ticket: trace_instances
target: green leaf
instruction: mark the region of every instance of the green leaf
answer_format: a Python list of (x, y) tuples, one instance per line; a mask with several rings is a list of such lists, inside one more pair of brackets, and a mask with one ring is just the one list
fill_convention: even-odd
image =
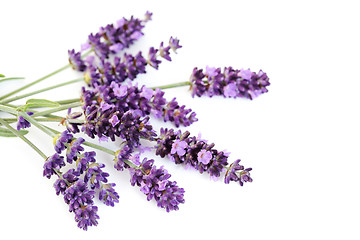
[(26, 103), (25, 107), (27, 108), (28, 107), (59, 107), (60, 105), (59, 103), (44, 99), (29, 99)]
[[(4, 128), (1, 128), (0, 126), (0, 136), (3, 137), (17, 137), (16, 135), (9, 130)], [(20, 133), (18, 134), (25, 135), (30, 131), (25, 130), (24, 130), (17, 131)]]
[(0, 74), (0, 77), (6, 77), (2, 74)]

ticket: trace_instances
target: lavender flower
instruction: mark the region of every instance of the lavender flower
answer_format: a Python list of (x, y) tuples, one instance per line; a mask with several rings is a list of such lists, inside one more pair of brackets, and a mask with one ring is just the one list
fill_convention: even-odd
[(67, 146), (72, 140), (73, 136), (69, 131), (65, 130), (61, 134), (57, 134), (59, 135), (53, 139), (54, 147), (55, 151), (60, 154)]
[(90, 164), (85, 173), (84, 180), (85, 182), (90, 184), (91, 189), (99, 189), (103, 184), (101, 183), (107, 183), (107, 177), (110, 175), (107, 173), (102, 171), (102, 167), (103, 168), (106, 166), (103, 164), (95, 163), (91, 163), (93, 164)]
[(60, 123), (65, 126), (67, 130), (71, 133), (77, 133), (79, 132), (79, 128), (78, 128), (81, 123), (75, 123), (70, 120), (72, 120), (77, 119), (82, 116), (82, 114), (81, 112), (77, 112), (71, 113), (71, 108), (69, 108), (67, 114), (66, 118), (61, 121)]
[(75, 139), (71, 141), (68, 145), (66, 153), (66, 156), (67, 162), (71, 164), (72, 162), (77, 160), (78, 156), (84, 149), (84, 148), (80, 145), (86, 141), (82, 138), (80, 137), (77, 139)]
[(224, 181), (227, 185), (230, 181), (238, 182), (242, 187), (244, 182), (252, 182), (252, 178), (250, 176), (250, 172), (252, 169), (253, 168), (249, 168), (245, 169), (244, 166), (239, 164), (240, 160), (241, 159), (238, 159), (231, 164), (226, 172)]
[(109, 24), (105, 27), (101, 27), (98, 33), (90, 34), (88, 38), (88, 45), (94, 49), (96, 55), (101, 59), (108, 58), (110, 54), (114, 54), (126, 48), (127, 48), (137, 40), (143, 35), (142, 30), (144, 27), (144, 23), (150, 20), (153, 13), (147, 12), (144, 20), (132, 17), (129, 19), (123, 18), (118, 20), (116, 24)]
[[(75, 213), (75, 221), (78, 222), (78, 227), (87, 230), (87, 226), (97, 225), (97, 220), (99, 217), (97, 214), (97, 207), (93, 205), (93, 199), (95, 195), (95, 191), (89, 190), (89, 186), (92, 189), (100, 189), (99, 194), (99, 199), (106, 205), (114, 206), (114, 203), (118, 202), (119, 196), (114, 188), (115, 184), (111, 183), (107, 183), (109, 174), (102, 170), (105, 166), (104, 164), (96, 163), (95, 157), (96, 153), (94, 151), (81, 153), (84, 149), (81, 145), (85, 140), (81, 138), (75, 139), (68, 143), (67, 139), (72, 139), (72, 135), (66, 130), (56, 138), (57, 144), (59, 151), (66, 149), (67, 162), (71, 163), (76, 160), (77, 171), (72, 168), (63, 175), (59, 169), (65, 165), (64, 157), (56, 153), (47, 159), (44, 165), (44, 171), (43, 175), (49, 178), (54, 174), (57, 174), (58, 178), (54, 183), (54, 187), (57, 195), (61, 193), (64, 197), (64, 201), (69, 205), (69, 211)], [(79, 177), (83, 175), (83, 180)]]
[[(29, 128), (31, 125), (27, 120), (22, 117), (24, 116), (18, 116), (17, 126), (17, 130), (20, 131), (20, 130), (25, 128)], [(26, 111), (28, 112), (26, 112), (29, 116), (33, 115), (33, 112)]]
[[(205, 140), (200, 139), (196, 137), (191, 137), (189, 132), (187, 131), (183, 133), (180, 130), (176, 132), (172, 129), (165, 129), (161, 128), (160, 135), (157, 139), (156, 154), (163, 158), (167, 156), (177, 164), (183, 164), (197, 170), (201, 173), (205, 172), (209, 173), (211, 178), (215, 179), (219, 178), (221, 173), (224, 172), (228, 164), (227, 160), (229, 155), (225, 152), (214, 149), (215, 144), (210, 144)], [(227, 174), (225, 179), (226, 184), (230, 181), (239, 181), (243, 182), (247, 181), (251, 182), (249, 172), (251, 169), (249, 168), (241, 173), (241, 177), (244, 176), (242, 181), (239, 176), (238, 180), (233, 179), (233, 174), (229, 178)], [(236, 171), (238, 170), (239, 166), (236, 163), (230, 166)]]
[[(90, 163), (94, 163), (96, 162), (95, 158), (96, 154), (94, 151), (89, 151), (91, 152), (86, 152), (80, 156), (76, 162), (77, 169), (80, 173), (81, 174), (87, 171)], [(87, 182), (86, 179), (85, 182)]]
[(146, 66), (149, 65), (157, 70), (161, 61), (157, 58), (161, 57), (171, 62), (170, 51), (168, 50), (172, 49), (175, 50), (181, 47), (178, 43), (179, 41), (178, 39), (174, 40), (171, 36), (169, 44), (171, 45), (165, 47), (163, 42), (161, 42), (159, 49), (153, 47), (149, 48), (147, 59), (143, 57), (142, 52), (138, 52), (135, 56), (130, 54), (125, 53), (122, 58), (115, 56), (113, 63), (104, 59), (102, 59), (98, 65), (92, 64), (90, 68), (89, 66), (85, 75), (86, 81), (90, 86), (95, 87), (101, 85), (109, 85), (113, 82), (119, 83), (123, 82), (127, 79), (133, 80), (140, 74), (146, 73)]
[(174, 154), (175, 154), (175, 153), (179, 155), (179, 156), (183, 156), (186, 152), (186, 150), (185, 150), (188, 146), (187, 142), (179, 140), (180, 139), (178, 139), (174, 141), (171, 148), (171, 152), (169, 153)]
[(74, 170), (75, 169), (71, 169), (66, 172), (66, 173), (59, 176), (59, 178), (55, 181), (54, 186), (57, 195), (59, 195), (61, 192), (63, 195), (68, 186), (74, 183), (79, 179), (80, 173)]
[(152, 20), (152, 14), (154, 14), (148, 11), (145, 13), (145, 15), (144, 22), (148, 22), (148, 21)]
[(75, 51), (73, 48), (72, 50), (68, 50), (69, 59), (68, 57), (69, 62), (73, 69), (78, 71), (83, 72), (85, 71), (87, 67), (85, 63), (82, 59), (81, 57), (81, 53), (79, 52), (75, 52)]
[(156, 69), (158, 69), (158, 67), (161, 62), (162, 61), (157, 59), (157, 55), (158, 49), (156, 49), (153, 47), (152, 46), (149, 50), (148, 55), (147, 63), (152, 67)]
[(169, 49), (170, 51), (170, 46), (165, 47), (163, 46), (163, 42), (161, 42), (159, 50), (159, 55), (163, 58), (169, 61), (171, 61), (170, 53)]
[(197, 160), (201, 163), (207, 165), (205, 164), (209, 164), (209, 163), (212, 158), (212, 152), (208, 151), (204, 149), (203, 149), (199, 152), (198, 152), (197, 156)]
[(69, 206), (69, 211), (72, 212), (86, 205), (91, 205), (93, 204), (93, 200), (95, 193), (94, 191), (89, 190), (86, 184), (83, 180), (80, 179), (72, 185), (67, 188), (64, 193), (64, 200)]
[(179, 39), (171, 37), (169, 41), (169, 46), (176, 54), (176, 50), (180, 48), (182, 48), (182, 47), (179, 43)]
[[(112, 108), (104, 111), (96, 105), (91, 105), (86, 107), (85, 113), (86, 121), (82, 129), (87, 135), (93, 138), (97, 136), (100, 138), (104, 136), (109, 137), (113, 142), (115, 139), (115, 137), (119, 137), (126, 141), (131, 148), (139, 146), (140, 137), (151, 141), (156, 134), (149, 123), (148, 125), (149, 117), (141, 118), (136, 112), (132, 110), (124, 111), (119, 112)], [(114, 118), (120, 120), (114, 125)]]
[(105, 205), (114, 207), (114, 203), (118, 203), (119, 201), (119, 196), (118, 194), (113, 187), (117, 186), (113, 183), (108, 183), (110, 184), (102, 184), (99, 194), (99, 200), (101, 200)]
[(163, 113), (164, 121), (169, 121), (174, 122), (175, 126), (178, 127), (181, 125), (185, 126), (189, 126), (190, 125), (198, 120), (196, 117), (196, 113), (194, 111), (193, 113), (191, 109), (187, 109), (186, 110), (185, 105), (179, 106), (178, 101), (177, 103), (176, 98), (173, 98), (172, 100), (165, 105), (163, 109)]
[[(110, 123), (115, 127), (120, 119), (120, 118), (110, 114), (117, 111), (121, 113), (127, 112), (129, 110), (135, 110), (136, 113), (143, 117), (152, 113), (153, 113), (156, 118), (163, 118), (164, 121), (171, 121), (178, 127), (181, 125), (188, 126), (197, 120), (196, 115), (197, 114), (190, 109), (186, 109), (184, 105), (180, 106), (174, 97), (169, 103), (164, 97), (164, 92), (159, 89), (152, 90), (143, 86), (140, 88), (136, 85), (122, 85), (112, 82), (110, 86), (104, 85), (92, 90), (85, 90), (83, 87), (81, 99), (88, 120), (92, 120), (92, 118), (99, 117), (98, 111), (99, 105), (104, 104), (111, 106), (111, 110), (107, 111), (107, 117), (111, 119)], [(103, 113), (106, 110), (101, 109)]]
[(184, 189), (178, 187), (176, 181), (171, 181), (168, 179), (172, 176), (162, 167), (158, 168), (153, 165), (154, 160), (147, 160), (146, 157), (138, 168), (129, 168), (131, 177), (130, 181), (133, 186), (137, 185), (144, 194), (147, 195), (147, 200), (155, 199), (158, 207), (164, 208), (168, 212), (179, 209), (178, 205), (185, 202), (184, 197)]
[(97, 219), (99, 219), (99, 216), (97, 215), (98, 207), (96, 206), (90, 205), (86, 205), (82, 207), (75, 210), (75, 221), (78, 222), (78, 227), (86, 231), (89, 225), (90, 226), (95, 226), (98, 224)]
[(124, 169), (129, 167), (130, 166), (125, 163), (126, 159), (127, 161), (131, 156), (132, 151), (133, 153), (133, 147), (132, 149), (129, 145), (125, 144), (122, 148), (115, 153), (114, 165), (115, 166), (113, 167), (119, 171), (123, 171)]
[(266, 74), (261, 70), (257, 73), (249, 71), (251, 69), (243, 70), (245, 69), (236, 70), (231, 67), (225, 67), (222, 73), (220, 68), (215, 68), (207, 67), (204, 74), (202, 69), (194, 68), (194, 69), (190, 78), (192, 95), (193, 97), (196, 95), (198, 96), (207, 95), (211, 97), (217, 95), (221, 95), (225, 97), (230, 97), (234, 98), (239, 97), (247, 98), (252, 100), (253, 99), (261, 94), (265, 93), (268, 91), (266, 87), (270, 85), (269, 79)]
[(61, 167), (65, 166), (64, 157), (59, 155), (59, 154), (56, 153), (50, 157), (47, 158), (43, 167), (44, 168), (43, 172), (43, 176), (45, 176), (50, 179), (53, 174), (57, 174)]

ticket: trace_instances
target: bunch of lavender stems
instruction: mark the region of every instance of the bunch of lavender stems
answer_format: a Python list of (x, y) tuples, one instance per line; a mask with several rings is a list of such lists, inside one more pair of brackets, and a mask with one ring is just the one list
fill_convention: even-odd
[[(211, 97), (217, 95), (228, 97), (241, 97), (252, 99), (267, 91), (266, 87), (270, 84), (267, 75), (261, 70), (257, 73), (242, 69), (238, 70), (228, 67), (224, 69), (208, 67), (204, 71), (195, 67), (188, 81), (150, 88), (130, 83), (140, 74), (145, 74), (148, 67), (158, 69), (163, 60), (171, 61), (170, 50), (174, 52), (181, 47), (177, 38), (170, 37), (168, 46), (162, 42), (158, 48), (150, 47), (146, 59), (141, 52), (133, 56), (123, 51), (143, 35), (142, 29), (153, 15), (148, 11), (143, 20), (132, 17), (128, 19), (122, 18), (115, 24), (110, 24), (100, 29), (98, 33), (89, 35), (88, 41), (82, 46), (82, 52), (68, 50), (70, 63), (49, 74), (10, 92), (0, 97), (0, 112), (6, 112), (14, 117), (0, 118), (0, 137), (19, 137), (38, 153), (44, 160), (44, 174), (47, 178), (56, 177), (54, 185), (57, 195), (63, 195), (65, 203), (69, 205), (69, 211), (74, 213), (78, 227), (84, 229), (98, 224), (97, 208), (93, 199), (98, 195), (99, 201), (111, 206), (120, 201), (115, 189), (115, 183), (108, 183), (107, 174), (104, 170), (105, 165), (97, 162), (95, 152), (85, 152), (85, 146), (110, 154), (115, 159), (111, 164), (119, 171), (128, 170), (131, 176), (130, 183), (139, 187), (149, 200), (155, 200), (157, 205), (168, 212), (179, 209), (179, 204), (184, 203), (184, 189), (177, 186), (176, 181), (170, 180), (171, 176), (164, 167), (155, 167), (153, 159), (141, 159), (141, 153), (148, 150), (142, 146), (142, 141), (153, 142), (153, 150), (156, 155), (172, 160), (176, 164), (183, 164), (202, 173), (206, 172), (213, 180), (223, 176), (226, 184), (232, 181), (237, 182), (242, 186), (246, 182), (252, 182), (250, 175), (251, 168), (244, 168), (238, 159), (228, 164), (229, 153), (215, 149), (215, 144), (191, 135), (190, 132), (163, 128), (157, 133), (148, 121), (153, 117), (172, 122), (177, 127), (190, 125), (197, 120), (196, 115), (192, 110), (178, 104), (175, 98), (170, 101), (166, 99), (164, 89), (189, 86), (193, 97), (207, 95)], [(59, 101), (53, 101), (42, 99), (29, 99), (24, 105), (13, 105), (12, 102), (54, 89), (82, 81), (86, 84), (87, 88), (83, 87), (81, 97)], [(83, 72), (84, 77), (68, 81), (21, 95), (12, 96), (71, 67), (78, 72)], [(32, 125), (53, 139), (55, 154), (47, 156), (25, 136)], [(111, 150), (99, 144), (95, 144), (73, 135), (80, 133), (102, 140), (123, 140), (117, 151)], [(64, 128), (63, 133), (46, 126), (47, 122), (59, 122)], [(54, 115), (63, 110), (69, 110), (66, 116)], [(0, 73), (0, 82), (20, 78), (4, 78)], [(62, 170), (65, 165), (71, 166), (69, 171)], [(14, 122), (17, 126), (16, 129), (11, 126)], [(118, 57), (119, 52), (124, 55)]]

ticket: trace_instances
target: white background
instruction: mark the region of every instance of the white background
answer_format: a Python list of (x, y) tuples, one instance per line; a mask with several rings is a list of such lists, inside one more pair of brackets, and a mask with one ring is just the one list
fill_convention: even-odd
[[(80, 47), (90, 32), (96, 32), (100, 26), (115, 22), (122, 17), (142, 17), (146, 10), (154, 12), (153, 19), (144, 29), (145, 35), (129, 51), (135, 53), (141, 49), (145, 54), (150, 46), (158, 46), (161, 41), (168, 41), (170, 36), (177, 36), (184, 47), (171, 57), (174, 61), (161, 63), (158, 71), (147, 67), (147, 74), (138, 77), (139, 82), (153, 86), (188, 80), (193, 68), (232, 66), (237, 69), (250, 68), (255, 72), (262, 68), (270, 78), (269, 92), (252, 101), (240, 99), (208, 98), (192, 98), (185, 87), (166, 91), (167, 98), (177, 97), (178, 101), (196, 111), (199, 121), (188, 128), (194, 136), (201, 132), (203, 137), (216, 144), (217, 149), (231, 151), (230, 162), (240, 157), (245, 167), (252, 167), (254, 182), (241, 187), (234, 183), (226, 186), (222, 181), (214, 182), (209, 180), (209, 176), (200, 174), (151, 155), (158, 166), (165, 165), (179, 185), (186, 190), (185, 201), (177, 212), (168, 213), (151, 202), (137, 188), (130, 186), (128, 173), (113, 170), (110, 156), (99, 153), (98, 160), (107, 164), (111, 182), (116, 182), (121, 201), (113, 208), (98, 203), (100, 219), (98, 227), (92, 227), (86, 232), (78, 229), (62, 198), (56, 195), (52, 185), (55, 180), (42, 177), (43, 159), (19, 139), (0, 138), (1, 159), (0, 192), (0, 239), (40, 239), (130, 239), (359, 239), (360, 197), (359, 118), (359, 66), (360, 46), (359, 28), (360, 16), (355, 1), (165, 1), (161, 2), (137, 1), (10, 1), (0, 2), (0, 72), (8, 76), (23, 76), (27, 79), (0, 84), (0, 95), (47, 74), (67, 63), (67, 50)], [(56, 100), (79, 97), (80, 83), (36, 96)], [(27, 137), (48, 155), (52, 154), (52, 140), (33, 127)], [(77, 78), (78, 74), (69, 69), (26, 91), (28, 91)], [(153, 121), (155, 129), (173, 125)], [(116, 150), (116, 144), (107, 144), (109, 148)]]

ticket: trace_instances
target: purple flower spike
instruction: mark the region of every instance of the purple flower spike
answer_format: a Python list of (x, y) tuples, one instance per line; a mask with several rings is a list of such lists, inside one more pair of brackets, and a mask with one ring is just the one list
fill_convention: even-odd
[(131, 177), (131, 181), (130, 181), (133, 186), (137, 185), (144, 194), (147, 195), (147, 200), (155, 199), (157, 206), (163, 208), (168, 212), (179, 209), (178, 205), (185, 202), (184, 197), (184, 189), (178, 187), (176, 181), (170, 181), (169, 179), (171, 176), (166, 169), (162, 167), (158, 168), (153, 165), (154, 160), (148, 160), (145, 158), (142, 163), (137, 169), (129, 168)]
[(169, 121), (174, 122), (175, 126), (178, 127), (181, 125), (185, 126), (189, 126), (190, 125), (198, 120), (196, 117), (196, 113), (194, 111), (193, 113), (191, 109), (186, 109), (184, 105), (180, 107), (178, 103), (174, 97), (170, 102), (168, 102), (164, 108), (164, 122)]
[(102, 170), (105, 166), (104, 164), (97, 163), (93, 163), (91, 164), (90, 164), (85, 174), (84, 180), (85, 182), (90, 184), (91, 189), (98, 189), (101, 187), (102, 183), (107, 183), (107, 177), (110, 175)]
[(64, 157), (59, 155), (59, 154), (56, 153), (50, 157), (48, 157), (43, 167), (44, 168), (43, 172), (43, 176), (45, 176), (50, 179), (53, 174), (57, 174), (58, 170), (60, 170), (61, 167), (65, 166)]
[(64, 200), (69, 206), (69, 211), (72, 212), (85, 206), (89, 204), (93, 204), (93, 200), (95, 193), (94, 191), (90, 191), (87, 187), (86, 183), (80, 179), (72, 185), (67, 188), (64, 193)]
[(249, 168), (245, 169), (244, 166), (239, 164), (240, 163), (240, 159), (238, 159), (231, 164), (226, 172), (224, 182), (227, 184), (231, 182), (229, 181), (239, 182), (240, 186), (243, 186), (244, 182), (251, 182), (253, 181), (251, 177), (250, 176), (250, 172), (252, 169), (253, 168)]
[[(226, 184), (232, 181), (239, 182), (242, 187), (244, 182), (252, 182), (250, 175), (251, 168), (245, 169), (243, 165), (239, 165), (240, 160), (236, 161), (227, 168), (228, 163), (227, 160), (230, 154), (225, 152), (214, 149), (215, 144), (211, 143), (199, 137), (191, 137), (189, 132), (187, 131), (182, 134), (180, 130), (176, 132), (172, 129), (160, 128), (160, 135), (157, 140), (157, 145), (155, 146), (156, 154), (163, 158), (166, 156), (176, 164), (183, 164), (188, 167), (195, 169), (201, 173), (206, 172), (210, 174), (210, 178), (216, 180), (219, 178), (221, 173), (227, 169), (224, 180)], [(184, 142), (188, 145), (184, 149), (185, 153), (182, 152), (182, 148), (178, 146), (180, 142)], [(176, 150), (179, 148), (181, 149), (180, 154)]]
[(88, 38), (88, 43), (85, 45), (90, 45), (94, 50), (95, 54), (102, 60), (109, 58), (110, 54), (118, 53), (120, 51), (127, 48), (137, 40), (143, 35), (142, 29), (144, 28), (144, 24), (151, 19), (151, 13), (147, 12), (145, 15), (145, 19), (141, 20), (137, 18), (132, 17), (129, 19), (123, 18), (118, 20), (116, 24), (109, 24), (105, 27), (101, 27), (98, 33), (90, 34)]
[(113, 183), (108, 183), (110, 184), (103, 184), (100, 190), (99, 195), (99, 200), (101, 200), (105, 205), (114, 207), (114, 204), (119, 202), (119, 196), (118, 194), (113, 187), (117, 186)]
[[(189, 132), (187, 131), (183, 133), (180, 130), (176, 132), (172, 129), (163, 129), (163, 127), (160, 131), (160, 135), (158, 138), (156, 147), (156, 154), (163, 158), (167, 156), (171, 159), (177, 164), (183, 164), (188, 167), (195, 169), (201, 173), (205, 172), (209, 173), (211, 178), (218, 178), (225, 169), (225, 167), (228, 163), (227, 162), (228, 155), (221, 151), (214, 149), (213, 150), (214, 144), (209, 144), (206, 140), (200, 139), (196, 137), (191, 137)], [(188, 145), (184, 148), (185, 152), (184, 154), (178, 154), (178, 152), (174, 150), (173, 145), (180, 141), (184, 142)]]
[[(140, 74), (146, 73), (146, 66), (149, 65), (157, 70), (161, 61), (157, 58), (160, 56), (171, 62), (170, 52), (169, 51), (172, 45), (174, 51), (182, 46), (178, 45), (178, 39), (171, 39), (172, 44), (171, 46), (164, 47), (162, 42), (159, 49), (152, 47), (149, 50), (148, 54), (147, 59), (144, 58), (141, 51), (135, 55), (124, 53), (122, 58), (118, 57), (114, 57), (114, 61), (110, 61), (106, 59), (108, 57), (102, 57), (100, 63), (97, 64), (93, 61), (91, 61), (87, 64), (89, 65), (86, 71), (85, 76), (85, 82), (90, 86), (95, 87), (103, 85), (109, 85), (113, 83), (113, 82), (118, 83), (124, 82), (127, 79), (133, 80)], [(96, 43), (95, 54), (99, 56), (105, 55), (109, 55), (108, 51), (104, 53), (101, 52), (102, 48), (100, 48), (101, 44), (105, 44), (100, 42), (101, 43)], [(114, 48), (113, 52), (118, 50), (118, 44), (112, 48)], [(94, 41), (98, 39), (94, 35)]]
[(84, 206), (75, 210), (75, 221), (78, 222), (78, 227), (86, 231), (89, 226), (95, 226), (98, 224), (97, 219), (99, 219), (99, 217), (97, 214), (98, 209), (97, 206), (89, 205), (85, 205), (87, 206)]
[[(23, 116), (19, 116), (18, 119), (17, 126), (17, 130), (20, 131), (22, 129), (31, 127), (31, 125), (28, 121), (23, 118)], [(33, 112), (26, 112), (29, 116), (33, 115)]]
[(200, 97), (204, 95), (211, 97), (216, 95), (235, 98), (240, 97), (251, 99), (251, 100), (260, 95), (268, 91), (266, 87), (270, 85), (269, 79), (265, 73), (261, 70), (256, 74), (255, 72), (251, 72), (250, 69), (244, 70), (245, 69), (236, 70), (231, 67), (225, 67), (222, 73), (220, 68), (217, 68), (207, 67), (204, 75), (203, 70), (195, 68), (194, 69), (190, 78), (191, 84), (190, 89), (192, 92), (192, 96), (196, 96)]

